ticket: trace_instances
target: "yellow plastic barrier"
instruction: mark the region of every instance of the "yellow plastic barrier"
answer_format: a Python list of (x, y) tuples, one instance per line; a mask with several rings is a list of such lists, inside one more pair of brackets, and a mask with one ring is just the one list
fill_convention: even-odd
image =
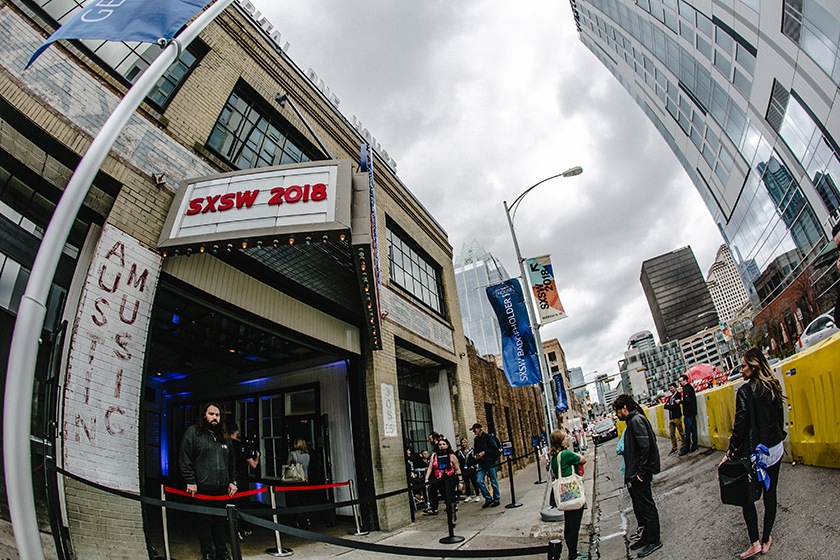
[(654, 412), (655, 410), (656, 422), (654, 425), (658, 434), (662, 437), (668, 437), (668, 424), (665, 418), (665, 414), (664, 405), (658, 405), (651, 408)]
[(734, 423), (736, 384), (729, 384), (705, 391), (701, 394), (704, 399), (706, 407), (706, 419), (708, 427), (708, 433), (709, 445), (714, 449), (725, 451), (728, 447)]
[(617, 428), (617, 432), (619, 436), (619, 438), (621, 437), (626, 428), (626, 424), (624, 421), (618, 420), (616, 423)]
[(795, 461), (810, 465), (835, 468), (840, 467), (840, 332), (823, 342), (792, 357), (782, 364), (785, 390), (789, 406), (789, 434), (791, 453)]

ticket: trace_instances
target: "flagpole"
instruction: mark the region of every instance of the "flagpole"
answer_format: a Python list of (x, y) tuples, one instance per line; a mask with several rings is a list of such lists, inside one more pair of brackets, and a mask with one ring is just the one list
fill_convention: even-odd
[(203, 12), (170, 43), (126, 93), (91, 144), (68, 183), (45, 232), (33, 265), (24, 295), (21, 300), (12, 338), (7, 370), (3, 417), (3, 443), (6, 489), (10, 514), (19, 557), (23, 560), (45, 560), (37, 522), (32, 485), (30, 450), (30, 421), (32, 410), (32, 396), (38, 347), (46, 313), (46, 301), (63, 247), (95, 176), (124, 126), (159, 80), (181, 53), (233, 0), (219, 0)]

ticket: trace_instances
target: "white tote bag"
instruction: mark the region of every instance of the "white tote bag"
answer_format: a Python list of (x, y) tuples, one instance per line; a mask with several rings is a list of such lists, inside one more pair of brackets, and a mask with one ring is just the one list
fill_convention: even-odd
[(555, 500), (557, 509), (564, 511), (574, 510), (582, 508), (586, 502), (585, 498), (583, 480), (580, 476), (573, 472), (570, 476), (557, 479), (552, 482), (552, 490)]

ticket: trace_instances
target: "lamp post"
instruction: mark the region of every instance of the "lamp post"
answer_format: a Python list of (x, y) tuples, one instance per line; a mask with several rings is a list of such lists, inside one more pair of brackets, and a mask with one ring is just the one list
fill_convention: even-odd
[(537, 348), (542, 388), (546, 417), (546, 422), (549, 433), (555, 428), (554, 415), (554, 401), (551, 386), (551, 380), (544, 357), (541, 338), (539, 332), (540, 326), (537, 322), (532, 300), (533, 296), (529, 287), (523, 258), (521, 254), (519, 245), (514, 226), (515, 213), (523, 198), (536, 187), (550, 180), (561, 177), (571, 177), (581, 174), (583, 170), (580, 166), (575, 166), (561, 173), (546, 178), (533, 185), (520, 194), (509, 206), (506, 201), (503, 202), (513, 242), (522, 280), (524, 284), (524, 291), (527, 295), (527, 308)]

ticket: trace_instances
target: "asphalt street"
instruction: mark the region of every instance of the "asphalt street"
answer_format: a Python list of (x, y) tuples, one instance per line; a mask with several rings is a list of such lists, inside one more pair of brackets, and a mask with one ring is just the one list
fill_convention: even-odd
[[(647, 558), (672, 560), (687, 559), (735, 559), (750, 545), (740, 508), (721, 504), (715, 468), (723, 456), (722, 452), (704, 448), (682, 457), (668, 455), (671, 447), (668, 439), (658, 438), (663, 471), (654, 478), (653, 493), (659, 512), (663, 547)], [(761, 558), (790, 558), (814, 560), (831, 560), (840, 558), (840, 469), (827, 469), (784, 463), (781, 468), (778, 492), (779, 505), (771, 552)], [(592, 559), (615, 560), (635, 558), (637, 552), (628, 550), (627, 534), (636, 529), (636, 522), (620, 470), (620, 457), (615, 454), (616, 439), (597, 446), (596, 481), (596, 507), (594, 523), (593, 545), (589, 555)], [(759, 500), (757, 507), (761, 526), (763, 506)]]

